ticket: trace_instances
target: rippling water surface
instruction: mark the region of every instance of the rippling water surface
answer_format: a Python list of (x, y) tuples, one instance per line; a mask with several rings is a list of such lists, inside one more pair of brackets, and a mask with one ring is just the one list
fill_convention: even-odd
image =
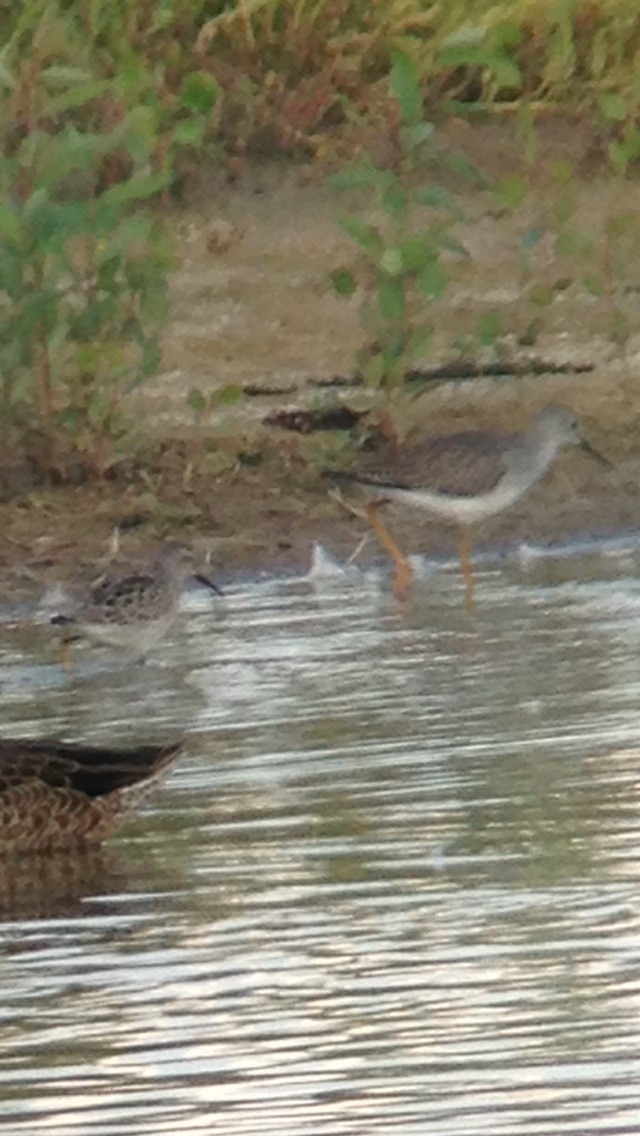
[(222, 1133), (226, 1136), (439, 1136), (616, 1134), (640, 1131), (640, 556), (638, 551), (617, 547), (537, 560), (490, 562), (480, 575), (476, 620), (465, 615), (456, 569), (441, 571), (419, 585), (406, 612), (374, 584), (267, 582), (232, 591), (222, 605), (193, 607), (174, 636), (143, 668), (106, 653), (82, 652), (71, 680), (57, 666), (46, 632), (18, 621), (3, 628), (0, 653), (1, 731), (101, 740), (188, 734), (187, 755), (145, 814), (130, 822), (102, 854), (79, 860), (24, 861), (0, 871), (0, 1116), (3, 1133), (56, 1136), (159, 1136), (163, 1133)]

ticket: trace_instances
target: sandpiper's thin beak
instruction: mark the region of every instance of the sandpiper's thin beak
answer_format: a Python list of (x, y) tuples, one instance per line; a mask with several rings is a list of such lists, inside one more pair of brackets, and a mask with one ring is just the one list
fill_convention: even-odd
[(589, 443), (586, 439), (582, 438), (580, 440), (580, 448), (589, 455), (602, 466), (608, 469), (613, 469), (614, 467), (612, 463)]
[(221, 588), (206, 576), (198, 574), (194, 574), (193, 579), (199, 584), (220, 596), (223, 596), (224, 594)]

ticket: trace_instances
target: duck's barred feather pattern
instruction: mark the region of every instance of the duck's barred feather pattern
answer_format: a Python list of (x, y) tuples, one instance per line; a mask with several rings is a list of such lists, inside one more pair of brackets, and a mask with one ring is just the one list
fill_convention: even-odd
[(180, 745), (152, 746), (130, 750), (111, 750), (78, 746), (54, 742), (36, 742), (4, 739), (0, 741), (0, 855), (18, 851), (40, 852), (46, 850), (79, 848), (100, 844), (116, 827), (123, 815), (139, 804), (179, 756)]

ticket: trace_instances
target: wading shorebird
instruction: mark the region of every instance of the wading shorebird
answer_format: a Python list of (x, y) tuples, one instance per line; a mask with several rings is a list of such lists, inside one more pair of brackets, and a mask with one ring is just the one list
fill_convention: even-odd
[(68, 663), (68, 647), (72, 642), (84, 638), (96, 644), (122, 648), (132, 652), (141, 661), (168, 631), (178, 615), (180, 598), (186, 581), (190, 577), (213, 592), (221, 594), (219, 587), (205, 576), (194, 573), (191, 569), (192, 553), (185, 544), (169, 540), (150, 560), (146, 569), (129, 568), (117, 574), (107, 574), (97, 580), (86, 597), (72, 605), (68, 613), (53, 615), (51, 624), (67, 628), (62, 641), (64, 658)]
[(376, 497), (365, 505), (365, 514), (372, 529), (395, 563), (394, 591), (403, 600), (413, 576), (410, 563), (382, 521), (378, 511), (382, 505), (396, 502), (457, 524), (459, 556), (465, 585), (467, 607), (473, 609), (474, 592), (470, 529), (512, 505), (541, 479), (560, 451), (566, 446), (577, 445), (610, 469), (612, 464), (594, 449), (582, 434), (576, 417), (566, 408), (551, 406), (538, 413), (526, 431), (506, 435), (478, 430), (427, 438), (397, 453), (386, 468), (377, 472), (324, 471), (327, 477), (339, 483), (355, 483), (377, 491)]

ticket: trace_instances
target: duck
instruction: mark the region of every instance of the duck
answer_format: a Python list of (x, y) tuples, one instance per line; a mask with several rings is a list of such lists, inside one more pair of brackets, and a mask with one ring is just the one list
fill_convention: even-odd
[(115, 831), (121, 820), (140, 804), (175, 764), (182, 750), (182, 741), (128, 748), (95, 747), (61, 741), (2, 738), (0, 742), (0, 857), (20, 853), (80, 850), (98, 846)]

